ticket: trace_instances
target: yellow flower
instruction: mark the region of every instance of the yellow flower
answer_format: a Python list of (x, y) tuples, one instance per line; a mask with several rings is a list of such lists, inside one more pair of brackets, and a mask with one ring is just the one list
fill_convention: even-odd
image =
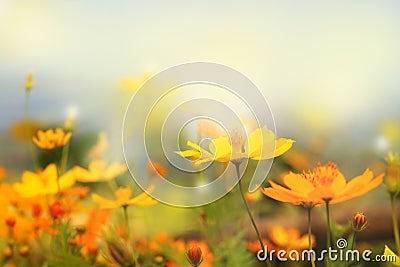
[(25, 85), (24, 85), (26, 90), (31, 90), (34, 84), (33, 78), (33, 74), (31, 73), (32, 72), (28, 73), (26, 80)]
[(391, 193), (395, 193), (399, 191), (400, 183), (400, 174), (399, 159), (399, 155), (398, 153), (394, 153), (390, 152), (385, 159), (386, 163), (387, 161), (386, 180), (386, 189)]
[(394, 253), (387, 245), (385, 245), (384, 254), (385, 255), (387, 260), (391, 262), (394, 266), (400, 266), (400, 260), (399, 256)]
[(75, 183), (75, 179), (73, 171), (69, 171), (64, 174), (58, 178), (58, 173), (57, 168), (55, 164), (50, 164), (43, 170), (36, 173), (28, 171), (23, 172), (22, 177), (22, 183), (14, 183), (13, 186), (15, 190), (23, 197), (34, 197), (40, 195), (50, 195), (58, 193), (59, 190), (70, 188)]
[(278, 201), (287, 202), (297, 205), (302, 205), (306, 207), (310, 207), (327, 202), (333, 204), (341, 202), (363, 195), (381, 184), (383, 180), (383, 173), (374, 178), (374, 174), (368, 168), (362, 175), (358, 176), (347, 182), (343, 175), (333, 163), (329, 163), (325, 165), (320, 164), (312, 171), (304, 172), (301, 174), (290, 173), (282, 178), (286, 187), (281, 186), (269, 180), (272, 187), (261, 189), (264, 194)]
[(114, 193), (116, 200), (111, 200), (102, 197), (97, 194), (92, 194), (92, 200), (98, 204), (102, 209), (115, 209), (120, 207), (133, 206), (148, 206), (156, 204), (158, 202), (152, 198), (144, 192), (133, 198), (131, 198), (132, 192), (129, 187), (119, 187)]
[(83, 168), (78, 166), (73, 168), (76, 177), (76, 181), (85, 183), (92, 182), (109, 181), (115, 178), (125, 172), (127, 168), (125, 164), (118, 163), (116, 162), (108, 166), (105, 161), (101, 160), (93, 160), (89, 165), (87, 170)]
[(121, 79), (118, 83), (120, 87), (121, 87), (132, 92), (136, 92), (145, 81), (150, 78), (153, 74), (151, 73), (146, 73), (141, 76), (137, 78), (133, 78), (133, 77)]
[(93, 159), (91, 160), (97, 159), (103, 157), (106, 151), (108, 146), (108, 142), (107, 137), (105, 133), (99, 133), (98, 137), (97, 142), (89, 151), (87, 155), (89, 159)]
[[(277, 251), (282, 250), (288, 251), (293, 250), (301, 251), (309, 248), (308, 239), (308, 235), (301, 236), (299, 231), (294, 228), (284, 228), (281, 226), (274, 226), (268, 231), (268, 235), (269, 239), (262, 240), (267, 246), (269, 251), (273, 250)], [(261, 249), (260, 245), (258, 241), (247, 242), (247, 249), (253, 252), (257, 252)], [(311, 239), (311, 244), (315, 246), (315, 238), (312, 234)]]
[(194, 159), (200, 159), (195, 163), (198, 164), (214, 160), (221, 162), (227, 162), (231, 161), (235, 163), (242, 161), (244, 159), (263, 160), (273, 158), (281, 155), (290, 149), (295, 141), (290, 139), (281, 138), (276, 140), (273, 132), (269, 130), (265, 126), (261, 128), (258, 128), (249, 134), (247, 140), (244, 140), (243, 136), (236, 131), (233, 132), (230, 137), (228, 136), (221, 136), (211, 140), (208, 150), (201, 148), (200, 146), (189, 141), (187, 143), (192, 149), (176, 152), (179, 156), (188, 157)]
[(63, 146), (68, 142), (71, 137), (72, 133), (70, 132), (66, 133), (60, 128), (58, 128), (54, 130), (50, 129), (46, 131), (39, 130), (37, 133), (37, 138), (35, 135), (33, 138), (33, 142), (40, 148), (49, 150), (53, 149), (57, 147)]

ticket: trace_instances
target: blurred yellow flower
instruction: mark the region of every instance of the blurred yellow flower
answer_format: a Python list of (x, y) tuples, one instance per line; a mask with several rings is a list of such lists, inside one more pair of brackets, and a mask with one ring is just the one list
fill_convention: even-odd
[(150, 78), (153, 74), (151, 73), (144, 73), (142, 76), (138, 77), (131, 77), (122, 79), (118, 81), (118, 85), (124, 89), (128, 90), (132, 92), (136, 92), (145, 81)]
[(55, 130), (51, 129), (45, 130), (47, 131), (40, 130), (37, 132), (37, 136), (32, 137), (34, 143), (40, 148), (49, 150), (53, 149), (57, 147), (63, 146), (68, 142), (72, 135), (72, 133), (70, 132), (66, 133), (60, 128), (56, 128)]
[(273, 158), (281, 155), (290, 149), (295, 141), (290, 139), (281, 138), (276, 140), (273, 132), (268, 129), (266, 126), (258, 128), (249, 134), (247, 140), (244, 140), (243, 135), (235, 131), (230, 136), (222, 136), (211, 140), (208, 151), (200, 147), (200, 146), (189, 141), (186, 143), (193, 148), (185, 151), (177, 151), (176, 153), (181, 156), (196, 159), (200, 159), (195, 163), (198, 164), (214, 160), (221, 162), (226, 162), (231, 161), (236, 163), (240, 162), (244, 159), (263, 160)]
[(129, 187), (119, 187), (114, 193), (116, 199), (112, 200), (102, 197), (97, 194), (92, 194), (92, 200), (98, 204), (102, 209), (115, 209), (120, 207), (133, 206), (148, 206), (156, 204), (158, 202), (152, 198), (144, 192), (133, 198), (131, 198), (132, 192)]
[(29, 73), (28, 73), (25, 84), (24, 85), (26, 90), (31, 90), (34, 84), (33, 75), (31, 72)]
[(89, 165), (87, 170), (81, 167), (77, 166), (72, 169), (76, 177), (76, 181), (85, 183), (92, 182), (109, 181), (117, 177), (123, 173), (128, 169), (125, 164), (118, 163), (116, 162), (108, 166), (106, 162), (102, 160), (93, 160)]
[(386, 177), (385, 181), (386, 183), (386, 189), (391, 193), (395, 193), (399, 191), (400, 187), (400, 168), (399, 163), (400, 157), (398, 153), (394, 153), (390, 152), (385, 158), (386, 164), (387, 162)]
[(13, 187), (21, 196), (26, 197), (34, 197), (40, 195), (48, 195), (55, 194), (59, 192), (59, 190), (63, 190), (73, 186), (75, 182), (75, 177), (73, 171), (71, 170), (58, 177), (58, 173), (57, 168), (55, 164), (49, 164), (45, 169), (40, 171), (36, 173), (28, 171), (24, 171), (22, 175), (22, 183), (14, 183)]
[(385, 245), (384, 254), (388, 260), (388, 262), (390, 261), (392, 265), (396, 266), (400, 266), (400, 260), (399, 256), (394, 253), (387, 245)]
[(99, 133), (98, 137), (97, 142), (89, 151), (87, 155), (89, 159), (93, 159), (91, 160), (97, 159), (103, 157), (108, 146), (108, 142), (107, 137), (105, 133)]
[(282, 178), (286, 187), (281, 186), (269, 180), (272, 187), (261, 189), (264, 194), (278, 201), (287, 202), (297, 205), (302, 205), (306, 207), (312, 207), (319, 204), (328, 203), (333, 204), (341, 202), (363, 195), (381, 184), (383, 180), (383, 173), (374, 178), (374, 175), (368, 168), (362, 175), (358, 176), (347, 182), (345, 178), (334, 163), (329, 163), (325, 165), (317, 164), (319, 165), (311, 171), (305, 172), (301, 174), (296, 174), (291, 172)]
[[(273, 226), (268, 232), (268, 240), (264, 238), (263, 242), (267, 245), (269, 251), (273, 250), (277, 251), (282, 250), (288, 251), (293, 250), (301, 251), (309, 248), (308, 238), (308, 234), (301, 236), (298, 230), (294, 228), (285, 228), (281, 226)], [(256, 253), (261, 249), (260, 244), (257, 240), (253, 242), (248, 242), (247, 245), (248, 250)], [(311, 243), (313, 247), (315, 243), (315, 239), (313, 235), (311, 237)]]

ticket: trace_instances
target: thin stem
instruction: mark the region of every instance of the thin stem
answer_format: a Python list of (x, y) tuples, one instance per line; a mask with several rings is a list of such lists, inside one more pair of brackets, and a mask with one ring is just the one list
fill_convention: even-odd
[(357, 231), (354, 231), (354, 232), (351, 245), (351, 250), (354, 250), (356, 237)]
[[(327, 225), (328, 227), (327, 232), (327, 236), (326, 249), (329, 250), (331, 245), (331, 229), (330, 216), (329, 205), (329, 201), (327, 200), (325, 201), (326, 205), (326, 211)], [(328, 257), (326, 257), (326, 266), (330, 266), (330, 262)]]
[(40, 168), (37, 156), (34, 145), (32, 141), (32, 130), (30, 121), (29, 110), (30, 94), (30, 90), (25, 90), (24, 110), (25, 124), (25, 130), (27, 130), (27, 134), (28, 142), (29, 145), (32, 158), (35, 167), (38, 171)]
[(127, 205), (123, 205), (122, 207), (124, 212), (124, 218), (126, 230), (126, 235), (128, 241), (129, 238), (129, 221), (127, 208), (129, 207)]
[(60, 173), (64, 173), (66, 170), (68, 158), (69, 152), (69, 148), (70, 146), (68, 141), (63, 147), (62, 152), (60, 166)]
[(394, 236), (397, 252), (398, 255), (400, 255), (400, 246), (399, 229), (397, 216), (396, 207), (396, 196), (395, 194), (391, 194), (391, 206), (392, 220)]
[[(312, 242), (311, 237), (312, 233), (311, 228), (311, 211), (312, 207), (308, 207), (307, 209), (308, 217), (308, 238), (309, 248), (310, 254), (312, 249)], [(314, 267), (315, 267), (315, 265), (314, 258), (311, 253), (311, 256), (311, 266)]]
[[(267, 255), (267, 251), (266, 250), (260, 233), (253, 217), (247, 202), (244, 195), (243, 188), (241, 182), (240, 175), (240, 171), (239, 166), (240, 168), (240, 163), (235, 163), (237, 177), (238, 179), (239, 188), (241, 197), (244, 204), (249, 217), (253, 227), (255, 231), (262, 249), (265, 256)], [(267, 262), (266, 260), (268, 266), (272, 266), (267, 258)]]

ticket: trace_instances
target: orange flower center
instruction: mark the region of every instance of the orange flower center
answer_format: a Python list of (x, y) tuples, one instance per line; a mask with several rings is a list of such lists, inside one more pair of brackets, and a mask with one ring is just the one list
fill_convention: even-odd
[(326, 186), (331, 185), (333, 181), (338, 175), (339, 174), (337, 166), (333, 163), (329, 163), (325, 165), (321, 165), (320, 162), (317, 167), (313, 169), (313, 171), (304, 172), (302, 173), (302, 177), (314, 185), (314, 187), (322, 187)]

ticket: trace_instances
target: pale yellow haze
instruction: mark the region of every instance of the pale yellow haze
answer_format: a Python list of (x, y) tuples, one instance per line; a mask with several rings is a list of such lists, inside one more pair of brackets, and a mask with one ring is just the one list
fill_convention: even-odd
[[(155, 73), (172, 65), (192, 61), (214, 61), (231, 66), (247, 74), (255, 81), (270, 101), (274, 114), (290, 109), (292, 118), (304, 126), (327, 131), (344, 124), (362, 114), (379, 112), (391, 105), (398, 94), (395, 90), (400, 66), (400, 22), (398, 2), (332, 1), (328, 3), (320, 1), (292, 2), (281, 1), (242, 3), (221, 2), (187, 3), (170, 2), (148, 3), (144, 2), (80, 1), (35, 2), (17, 1), (1, 1), (0, 6), (1, 66), (24, 66), (24, 75), (29, 71), (61, 75), (54, 78), (71, 77), (93, 81), (93, 87), (87, 86), (88, 94), (115, 87), (117, 81), (126, 78), (124, 86), (136, 85), (137, 80), (130, 80), (129, 76), (136, 77), (148, 72)], [(71, 82), (75, 79), (64, 78), (70, 94), (86, 93)], [(96, 88), (103, 83), (104, 88)]]

